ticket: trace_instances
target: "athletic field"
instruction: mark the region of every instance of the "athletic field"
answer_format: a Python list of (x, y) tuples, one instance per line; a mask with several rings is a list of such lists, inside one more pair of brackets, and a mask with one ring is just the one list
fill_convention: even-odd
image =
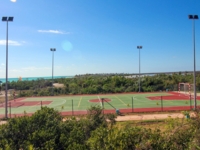
[[(25, 114), (29, 115), (42, 108), (40, 107), (45, 106), (56, 109), (64, 115), (76, 115), (87, 114), (87, 109), (92, 105), (98, 105), (104, 109), (104, 113), (115, 113), (117, 109), (122, 113), (135, 112), (148, 112), (159, 111), (182, 110), (188, 110), (193, 109), (194, 103), (193, 97), (187, 95), (174, 92), (159, 92), (157, 93), (140, 93), (118, 94), (107, 94), (85, 95), (62, 96), (42, 97), (25, 97), (14, 100), (8, 102), (8, 117), (20, 116)], [(3, 102), (0, 106), (0, 117), (5, 117), (5, 105)], [(197, 104), (200, 105), (200, 97), (197, 97)]]

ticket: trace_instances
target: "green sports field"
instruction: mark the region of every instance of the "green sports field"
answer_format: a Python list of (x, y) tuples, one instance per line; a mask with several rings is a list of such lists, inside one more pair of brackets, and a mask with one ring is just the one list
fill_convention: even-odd
[[(29, 114), (33, 113), (41, 108), (41, 106), (45, 106), (56, 109), (64, 114), (72, 114), (72, 110), (74, 114), (83, 114), (87, 112), (86, 110), (92, 105), (98, 105), (108, 112), (115, 112), (115, 108), (121, 110), (125, 112), (130, 112), (135, 111), (133, 112), (151, 111), (172, 110), (169, 108), (175, 108), (179, 110), (190, 109), (194, 102), (188, 97), (190, 96), (171, 93), (159, 92), (161, 93), (142, 93), (124, 94), (120, 94), (90, 95), (58, 96), (60, 97), (55, 96), (49, 97), (33, 97), (19, 98), (14, 101), (8, 102), (8, 114), (15, 115), (22, 114), (26, 113)], [(5, 104), (1, 104), (0, 111), (0, 116), (4, 116), (5, 112)]]

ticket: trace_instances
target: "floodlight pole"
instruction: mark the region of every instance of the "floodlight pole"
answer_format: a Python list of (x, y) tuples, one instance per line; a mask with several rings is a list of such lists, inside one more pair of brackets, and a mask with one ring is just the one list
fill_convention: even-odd
[[(50, 51), (52, 51), (52, 88), (53, 86), (53, 80), (54, 66), (54, 52), (57, 50), (54, 48), (50, 48)], [(52, 96), (53, 94), (53, 88), (52, 90)]]
[(6, 32), (6, 77), (5, 92), (5, 117), (7, 120), (8, 116), (8, 111), (7, 107), (8, 103), (8, 96), (7, 95), (8, 91), (7, 93), (8, 89), (8, 22), (14, 21), (13, 20), (14, 17), (2, 17), (2, 21), (5, 21), (7, 25), (5, 26), (7, 27)]
[(190, 15), (188, 16), (190, 20), (191, 19), (192, 19), (193, 25), (193, 47), (194, 61), (194, 67), (193, 76), (193, 80), (194, 94), (194, 109), (195, 111), (197, 107), (196, 94), (196, 61), (195, 46), (195, 19), (198, 19), (198, 15)]
[(137, 46), (137, 49), (139, 49), (139, 92), (141, 92), (141, 86), (140, 81), (141, 83), (140, 78), (140, 49), (142, 49), (142, 46)]

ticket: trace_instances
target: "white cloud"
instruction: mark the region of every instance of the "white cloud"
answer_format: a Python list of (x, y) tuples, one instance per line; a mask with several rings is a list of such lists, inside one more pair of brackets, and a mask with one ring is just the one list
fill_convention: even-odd
[(5, 64), (3, 63), (1, 63), (1, 66), (5, 66)]
[(18, 0), (9, 0), (12, 2), (16, 2)]
[(70, 32), (65, 32), (57, 30), (38, 30), (38, 32), (44, 33), (48, 33), (61, 34), (70, 34)]
[[(21, 46), (22, 44), (17, 41), (8, 40), (8, 45), (15, 46)], [(0, 40), (0, 45), (6, 45), (6, 40)]]

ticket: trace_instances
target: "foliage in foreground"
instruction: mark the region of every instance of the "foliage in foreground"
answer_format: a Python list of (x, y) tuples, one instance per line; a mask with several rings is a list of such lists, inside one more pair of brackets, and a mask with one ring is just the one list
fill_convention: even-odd
[(170, 118), (166, 120), (168, 123), (168, 130), (162, 133), (159, 129), (153, 130), (135, 126), (133, 127), (127, 125), (119, 129), (115, 124), (115, 115), (113, 114), (106, 115), (102, 114), (102, 109), (98, 106), (93, 106), (88, 109), (88, 116), (76, 118), (74, 117), (70, 117), (63, 121), (63, 117), (58, 112), (51, 108), (44, 107), (30, 117), (28, 116), (10, 119), (7, 124), (0, 126), (0, 149), (14, 150), (25, 149), (51, 149), (62, 150), (66, 149), (71, 150), (82, 150), (86, 149), (97, 150), (137, 150), (185, 150), (195, 150), (200, 148), (200, 117), (199, 112), (195, 112), (197, 117), (190, 119), (185, 119), (181, 122), (176, 119)]

